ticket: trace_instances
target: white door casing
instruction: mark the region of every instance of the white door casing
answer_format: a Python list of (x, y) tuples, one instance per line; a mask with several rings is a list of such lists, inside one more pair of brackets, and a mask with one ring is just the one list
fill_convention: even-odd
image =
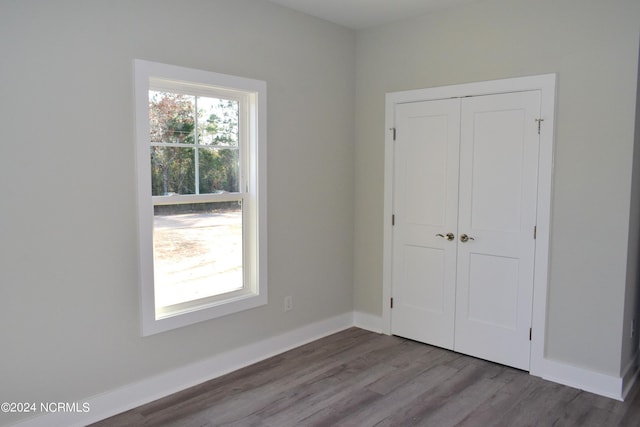
[[(528, 182), (526, 191), (533, 193), (538, 204), (529, 217), (521, 221), (522, 235), (533, 235), (533, 229), (528, 230), (530, 221), (537, 226), (537, 240), (527, 250), (534, 253), (535, 261), (522, 269), (519, 261), (508, 261), (518, 258), (512, 254), (495, 256), (480, 255), (485, 237), (490, 230), (487, 209), (480, 206), (466, 219), (461, 214), (459, 228), (455, 232), (459, 263), (457, 275), (466, 274), (470, 268), (494, 283), (499, 283), (501, 277), (518, 276), (525, 270), (533, 270), (533, 294), (510, 290), (512, 297), (526, 305), (526, 300), (533, 301), (533, 310), (528, 310), (529, 321), (511, 320), (511, 328), (505, 327), (506, 319), (513, 319), (513, 314), (486, 296), (484, 291), (472, 282), (461, 285), (467, 290), (458, 303), (466, 306), (465, 310), (458, 310), (457, 314), (476, 321), (468, 322), (469, 332), (461, 319), (457, 319), (462, 326), (459, 336), (469, 335), (474, 339), (479, 335), (473, 332), (473, 328), (493, 324), (493, 329), (519, 329), (518, 336), (524, 335), (528, 341), (528, 324), (533, 326), (531, 346), (518, 357), (525, 362), (518, 362), (513, 365), (529, 370), (533, 374), (540, 375), (544, 365), (544, 338), (545, 332), (551, 188), (552, 177), (555, 88), (555, 75), (545, 75), (467, 84), (387, 94), (386, 111), (386, 126), (393, 129), (396, 124), (395, 109), (401, 104), (444, 99), (528, 91), (534, 91), (540, 98), (540, 107), (531, 119), (535, 133), (538, 138), (538, 120), (541, 120), (539, 152), (535, 157), (538, 175)], [(384, 232), (383, 287), (383, 333), (392, 334), (390, 305), (391, 284), (395, 276), (397, 267), (392, 255), (394, 248), (392, 243), (395, 230), (390, 221), (385, 220)], [(395, 169), (393, 132), (389, 131), (385, 143), (385, 219), (394, 214), (393, 184)], [(485, 168), (484, 180), (476, 176), (476, 191), (482, 192), (482, 185), (489, 186), (496, 177), (492, 175), (494, 171)], [(473, 185), (474, 179), (465, 178), (465, 155), (462, 154), (460, 176), (461, 193), (466, 185)], [(509, 180), (497, 181), (508, 192), (519, 187)], [(463, 244), (459, 240), (459, 236), (464, 233), (476, 239)], [(513, 198), (506, 196), (492, 201), (497, 207)], [(458, 337), (456, 345), (461, 352), (466, 352), (464, 339)], [(497, 284), (491, 292), (505, 293), (504, 285)], [(485, 122), (490, 123), (492, 114), (484, 114)], [(523, 176), (532, 176), (523, 165)], [(493, 112), (493, 118), (508, 113)], [(476, 98), (467, 105), (472, 106), (481, 98)], [(486, 358), (496, 360), (490, 355), (478, 355)], [(489, 347), (483, 337), (483, 348)], [(501, 218), (508, 223), (510, 218)], [(484, 215), (485, 225), (481, 226)], [(399, 139), (402, 131), (398, 129)]]

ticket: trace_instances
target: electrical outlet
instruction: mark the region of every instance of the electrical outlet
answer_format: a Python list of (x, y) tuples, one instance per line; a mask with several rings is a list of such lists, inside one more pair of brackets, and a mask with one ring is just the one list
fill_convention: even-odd
[(293, 308), (293, 301), (292, 296), (285, 296), (284, 301), (284, 311), (287, 312), (292, 310)]

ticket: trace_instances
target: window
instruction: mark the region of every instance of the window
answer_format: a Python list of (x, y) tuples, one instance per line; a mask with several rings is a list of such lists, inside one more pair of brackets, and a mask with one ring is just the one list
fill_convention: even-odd
[(266, 304), (266, 134), (266, 83), (261, 81), (145, 61), (135, 60), (135, 79), (136, 122), (142, 323), (142, 334), (148, 335)]

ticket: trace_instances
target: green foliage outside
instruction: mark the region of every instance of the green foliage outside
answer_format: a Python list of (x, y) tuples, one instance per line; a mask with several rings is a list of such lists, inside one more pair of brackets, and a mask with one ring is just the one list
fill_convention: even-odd
[(238, 105), (236, 101), (203, 97), (196, 97), (177, 93), (149, 91), (150, 121), (152, 185), (152, 195), (158, 195), (233, 192), (239, 191), (238, 171), (239, 167), (238, 128)]

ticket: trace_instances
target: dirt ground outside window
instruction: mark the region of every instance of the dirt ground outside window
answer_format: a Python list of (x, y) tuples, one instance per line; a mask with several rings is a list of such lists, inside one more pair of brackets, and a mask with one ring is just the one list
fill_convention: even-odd
[(193, 213), (170, 215), (155, 215), (154, 220), (154, 277), (156, 296), (156, 306), (165, 306), (241, 289), (243, 285), (242, 252), (242, 212), (239, 208), (220, 212)]

